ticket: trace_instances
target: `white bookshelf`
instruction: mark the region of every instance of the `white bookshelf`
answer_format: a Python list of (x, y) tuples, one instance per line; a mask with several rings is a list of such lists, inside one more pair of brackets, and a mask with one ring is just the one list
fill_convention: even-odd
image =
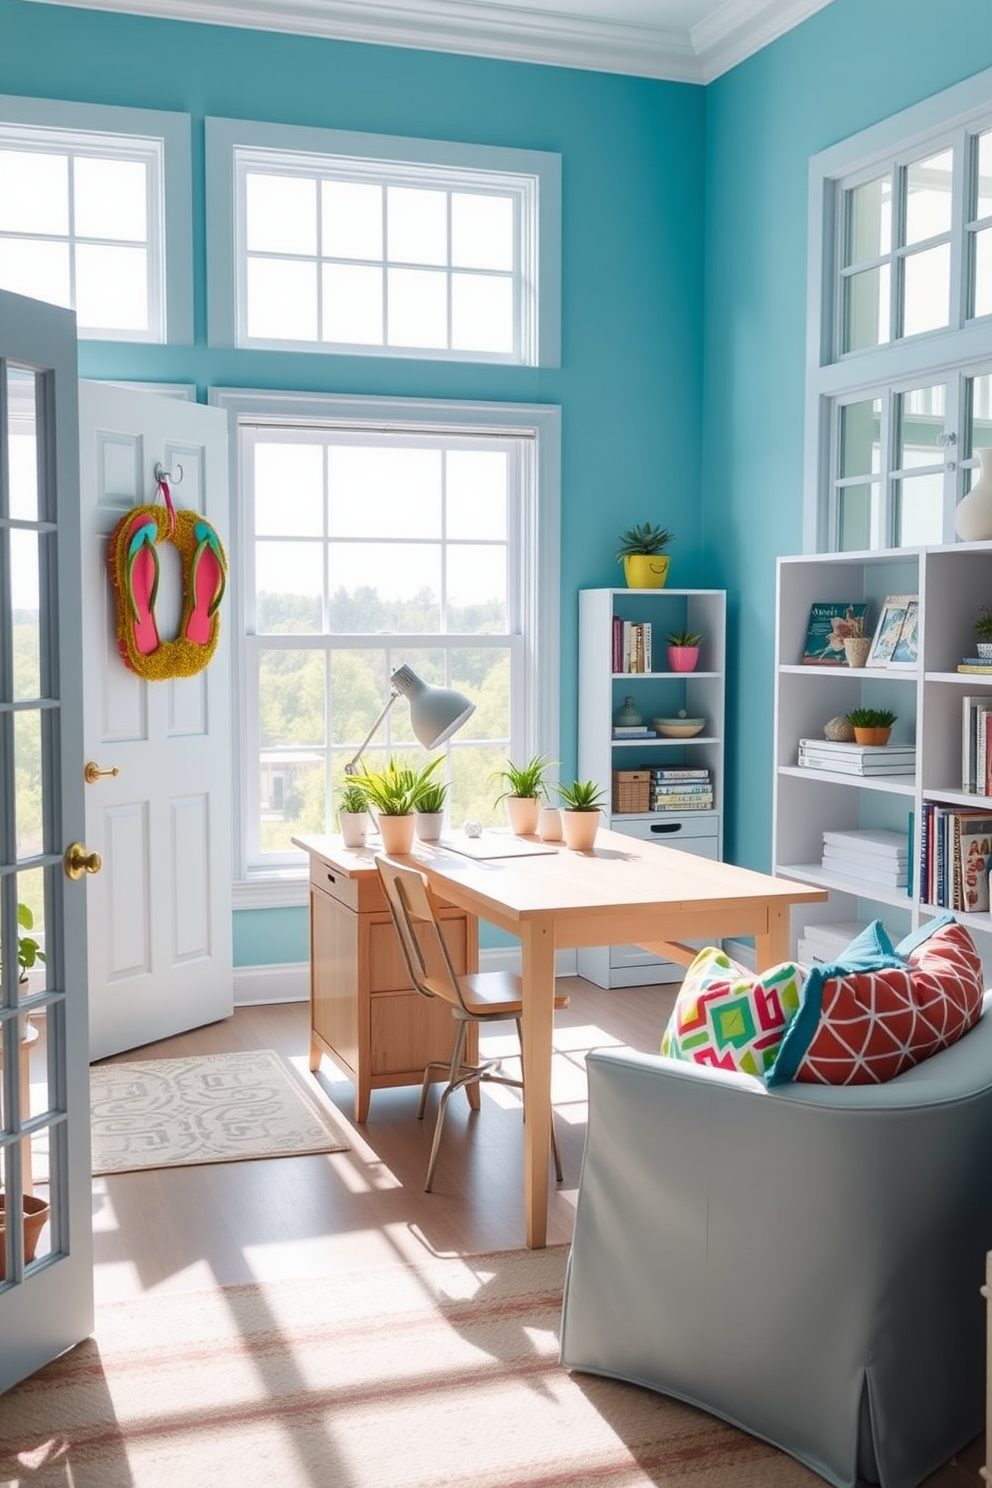
[[(773, 872), (828, 889), (829, 901), (793, 910), (793, 943), (808, 923), (881, 919), (895, 941), (945, 909), (919, 901), (921, 812), (925, 800), (992, 811), (992, 800), (961, 790), (962, 698), (967, 694), (992, 696), (992, 676), (958, 673), (957, 663), (974, 652), (973, 620), (982, 604), (992, 603), (992, 542), (937, 547), (784, 557), (778, 560), (773, 815)], [(871, 629), (887, 594), (919, 594), (919, 662), (915, 670), (804, 666), (800, 664), (811, 603), (867, 600)], [(916, 744), (916, 775), (855, 777), (797, 767), (798, 738), (823, 736), (825, 722), (860, 705), (891, 708), (897, 715), (890, 742)], [(821, 868), (822, 832), (827, 829), (884, 828), (906, 834), (910, 847), (911, 891), (858, 888)], [(986, 963), (992, 963), (992, 915), (958, 913), (958, 917), (975, 934)]]
[[(722, 590), (664, 588), (656, 590), (616, 588), (579, 591), (579, 685), (578, 776), (596, 780), (612, 803), (612, 772), (666, 766), (708, 767), (713, 783), (713, 809), (635, 813), (606, 812), (610, 829), (717, 860), (723, 855), (726, 593)], [(652, 956), (631, 945), (578, 951), (578, 973), (602, 987), (637, 985), (681, 979), (685, 968)], [(704, 731), (691, 740), (653, 739), (614, 740), (613, 717), (629, 695), (647, 724), (654, 718), (676, 716), (683, 708), (689, 716), (706, 718)], [(652, 670), (644, 674), (613, 671), (613, 617), (652, 626)], [(690, 630), (702, 636), (698, 665), (691, 674), (668, 671), (666, 635), (676, 630)]]

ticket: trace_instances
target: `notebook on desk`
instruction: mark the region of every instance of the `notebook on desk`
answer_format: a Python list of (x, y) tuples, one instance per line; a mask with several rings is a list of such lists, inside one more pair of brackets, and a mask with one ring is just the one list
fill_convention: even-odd
[(517, 837), (510, 833), (496, 830), (484, 830), (480, 837), (469, 837), (463, 831), (442, 835), (439, 845), (447, 850), (478, 860), (518, 857), (555, 853), (556, 845)]

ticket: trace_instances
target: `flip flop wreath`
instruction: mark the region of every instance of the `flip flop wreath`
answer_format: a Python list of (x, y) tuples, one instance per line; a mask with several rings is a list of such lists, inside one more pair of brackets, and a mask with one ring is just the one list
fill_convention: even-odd
[[(224, 548), (213, 526), (196, 512), (175, 508), (167, 480), (159, 477), (158, 486), (165, 505), (151, 503), (131, 508), (118, 522), (109, 538), (108, 563), (114, 596), (118, 646), (125, 664), (146, 680), (161, 680), (194, 675), (206, 667), (218, 645), (220, 626), (219, 608), (225, 591), (228, 566)], [(183, 604), (178, 636), (171, 640), (161, 640), (154, 615), (159, 579), (158, 543), (172, 541), (182, 560)]]

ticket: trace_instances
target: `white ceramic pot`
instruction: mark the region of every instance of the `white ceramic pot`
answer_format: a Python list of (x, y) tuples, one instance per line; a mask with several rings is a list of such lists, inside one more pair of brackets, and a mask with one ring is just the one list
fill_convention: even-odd
[(565, 843), (570, 848), (577, 851), (588, 851), (593, 848), (601, 817), (600, 810), (584, 811), (563, 808), (560, 813)]
[(955, 528), (958, 535), (963, 541), (982, 541), (992, 538), (992, 448), (986, 447), (977, 451), (982, 471), (968, 493), (955, 508)]
[(417, 838), (425, 842), (437, 842), (441, 836), (444, 818), (444, 812), (419, 812), (415, 813), (415, 833)]
[(540, 801), (538, 797), (510, 796), (506, 799), (507, 810), (511, 828), (514, 834), (523, 836), (534, 835), (537, 831), (540, 808)]
[(350, 848), (361, 848), (365, 846), (369, 827), (369, 819), (367, 811), (357, 812), (339, 811), (339, 822), (344, 846)]
[(415, 814), (411, 813), (404, 815), (390, 815), (379, 813), (378, 824), (384, 852), (388, 855), (401, 855), (410, 853), (413, 845), (416, 821)]
[(546, 805), (539, 810), (537, 831), (541, 839), (546, 842), (556, 842), (562, 840), (562, 825), (560, 808)]

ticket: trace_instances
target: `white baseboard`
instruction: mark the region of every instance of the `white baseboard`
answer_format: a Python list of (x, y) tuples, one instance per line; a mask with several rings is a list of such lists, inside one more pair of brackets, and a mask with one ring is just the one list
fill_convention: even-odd
[[(309, 965), (306, 961), (268, 965), (238, 967), (234, 969), (234, 1003), (235, 1007), (304, 1001), (309, 999)], [(480, 953), (480, 970), (520, 973), (521, 961), (519, 950), (513, 947), (482, 949)], [(574, 975), (576, 971), (576, 954), (573, 949), (556, 953), (556, 976)]]

